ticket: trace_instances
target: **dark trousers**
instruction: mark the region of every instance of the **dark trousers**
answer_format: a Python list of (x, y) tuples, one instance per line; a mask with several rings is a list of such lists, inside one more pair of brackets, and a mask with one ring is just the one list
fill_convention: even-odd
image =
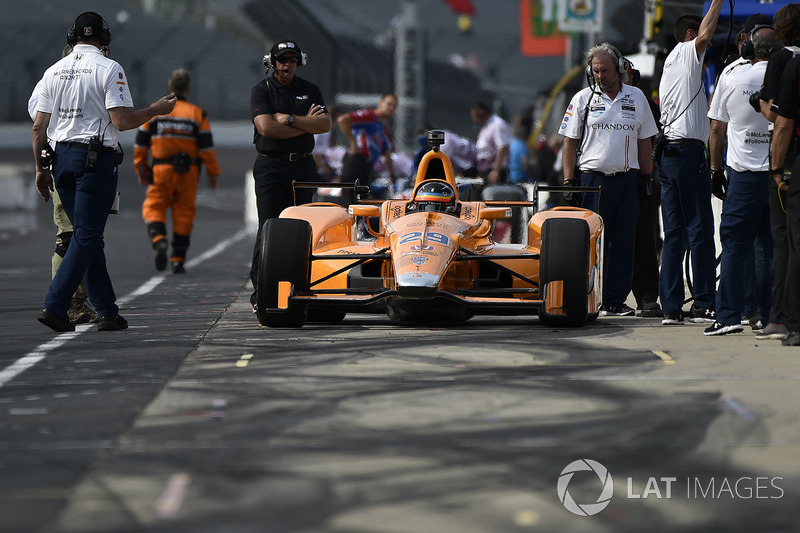
[(685, 290), (683, 272), (683, 260), (687, 245), (691, 251), (694, 303), (701, 308), (714, 308), (716, 289), (716, 258), (714, 236), (714, 221), (711, 203), (711, 190), (710, 177), (705, 146), (687, 144), (667, 144), (657, 167), (661, 188), (661, 205), (664, 235), (659, 286), (660, 298), (664, 314), (675, 314), (681, 310), (685, 300)]
[(784, 324), (786, 320), (785, 314), (784, 295), (787, 294), (785, 285), (789, 256), (789, 250), (787, 232), (787, 219), (786, 208), (788, 200), (786, 192), (780, 192), (774, 179), (770, 179), (768, 191), (769, 197), (770, 224), (773, 243), (772, 270), (771, 275), (771, 289), (772, 301), (769, 316), (769, 321), (778, 324)]
[[(267, 157), (260, 154), (256, 157), (253, 170), (258, 217), (258, 228), (250, 271), (250, 276), (254, 289), (257, 285), (260, 256), (261, 230), (267, 219), (279, 217), (282, 211), (288, 207), (311, 202), (314, 189), (297, 189), (293, 192), (292, 181), (308, 182), (316, 180), (316, 165), (312, 156), (296, 161), (285, 159)], [(251, 303), (256, 304), (256, 295), (255, 290), (251, 296)]]
[(635, 229), (634, 260), (632, 290), (638, 306), (642, 306), (644, 302), (657, 301), (659, 289), (659, 262), (658, 258), (660, 234), (659, 213), (660, 187), (658, 181), (654, 181), (651, 195), (640, 194), (640, 207)]
[(719, 232), (722, 249), (721, 272), (716, 301), (717, 321), (723, 325), (734, 325), (740, 323), (745, 305), (745, 276), (755, 277), (754, 241), (762, 225), (767, 224), (768, 216), (768, 182), (770, 178), (767, 172), (739, 172), (730, 170), (726, 199), (724, 201)]
[(584, 187), (602, 187), (602, 194), (584, 193), (581, 207), (597, 212), (603, 218), (605, 239), (603, 301), (603, 305), (617, 305), (624, 303), (631, 290), (633, 274), (635, 225), (639, 212), (638, 187), (638, 171), (633, 170), (622, 175), (608, 176), (594, 171), (581, 171), (580, 185)]
[(788, 260), (785, 281), (784, 303), (785, 317), (785, 325), (789, 331), (800, 331), (800, 177), (790, 182), (787, 198), (787, 207), (786, 212), (787, 226)]
[(53, 178), (66, 214), (73, 223), (73, 233), (71, 241), (57, 272), (50, 285), (44, 307), (60, 316), (66, 316), (73, 295), (83, 279), (91, 302), (100, 317), (117, 316), (119, 309), (115, 302), (116, 297), (106, 265), (103, 235), (108, 216), (116, 194), (118, 175), (113, 152), (99, 152), (96, 169), (90, 170), (85, 169), (87, 151), (76, 147), (70, 148), (58, 144), (55, 151)]

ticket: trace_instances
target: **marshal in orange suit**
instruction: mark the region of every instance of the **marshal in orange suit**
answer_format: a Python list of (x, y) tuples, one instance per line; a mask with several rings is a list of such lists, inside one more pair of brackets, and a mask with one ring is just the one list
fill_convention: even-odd
[(170, 77), (168, 89), (177, 96), (178, 102), (170, 114), (157, 117), (141, 126), (137, 131), (134, 150), (134, 165), (141, 184), (148, 187), (142, 213), (155, 254), (155, 265), (157, 270), (164, 271), (167, 265), (167, 209), (172, 209), (172, 250), (169, 261), (173, 273), (185, 273), (184, 264), (196, 213), (196, 197), (201, 165), (205, 165), (209, 187), (213, 190), (217, 187), (220, 171), (213, 145), (213, 141), (208, 118), (204, 110), (186, 100), (190, 90), (191, 77), (185, 69), (177, 69)]

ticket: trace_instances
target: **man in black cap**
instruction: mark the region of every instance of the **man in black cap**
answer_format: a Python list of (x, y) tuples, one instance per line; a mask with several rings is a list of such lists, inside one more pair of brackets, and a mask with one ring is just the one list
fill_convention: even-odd
[[(295, 75), (297, 67), (307, 64), (307, 57), (296, 42), (284, 39), (275, 43), (263, 60), (267, 70), (267, 77), (252, 88), (250, 100), (252, 118), (254, 126), (254, 143), (258, 152), (253, 169), (258, 217), (258, 229), (250, 272), (252, 284), (256, 289), (260, 254), (260, 246), (262, 227), (267, 219), (278, 217), (283, 209), (295, 204), (291, 181), (314, 181), (316, 177), (316, 165), (311, 154), (314, 147), (314, 134), (329, 132), (331, 121), (325, 107), (321, 91), (316, 85)], [(298, 189), (297, 194), (297, 204), (308, 203), (313, 195), (308, 189)], [(256, 296), (255, 290), (250, 298), (255, 310)]]
[[(116, 195), (118, 175), (114, 152), (118, 142), (119, 132), (135, 128), (157, 115), (169, 113), (175, 105), (176, 99), (171, 93), (147, 108), (134, 110), (124, 70), (117, 62), (105, 57), (101, 50), (111, 42), (111, 32), (101, 16), (91, 11), (78, 16), (67, 34), (67, 44), (74, 45), (72, 52), (49, 68), (43, 76), (32, 134), (32, 142), (36, 168), (36, 189), (46, 202), (50, 199), (50, 190), (57, 189), (66, 213), (74, 228), (70, 245), (57, 272), (50, 285), (44, 308), (37, 320), (56, 331), (72, 331), (76, 328), (67, 315), (72, 296), (84, 277), (89, 299), (98, 314), (98, 331), (124, 330), (128, 323), (120, 316), (113, 287), (106, 268), (103, 237), (106, 221)], [(56, 143), (52, 171), (46, 167), (42, 156), (49, 138)]]

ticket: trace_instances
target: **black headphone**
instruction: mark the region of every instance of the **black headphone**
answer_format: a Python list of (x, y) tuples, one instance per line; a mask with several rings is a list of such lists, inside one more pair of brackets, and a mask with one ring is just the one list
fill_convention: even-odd
[(744, 59), (750, 60), (755, 59), (755, 46), (752, 40), (755, 33), (759, 30), (764, 28), (768, 28), (772, 29), (773, 26), (766, 24), (756, 24), (753, 29), (749, 32), (747, 40), (742, 41), (740, 56)]
[(291, 51), (299, 53), (300, 57), (297, 63), (298, 66), (305, 66), (308, 61), (308, 56), (295, 42), (287, 40), (282, 40), (275, 43), (270, 51), (263, 57), (262, 61), (267, 69), (273, 68), (276, 63), (276, 57), (275, 52), (277, 51), (280, 44), (286, 45), (288, 42), (292, 46), (285, 46), (280, 52)]
[[(637, 74), (640, 75), (638, 70), (634, 69), (633, 63), (622, 55), (617, 48), (609, 44), (606, 49), (604, 46), (603, 50), (610, 52), (617, 60), (618, 74), (628, 74), (629, 70), (633, 70), (633, 79), (627, 81), (634, 85), (638, 84)], [(591, 59), (588, 59), (585, 73), (589, 87), (594, 86), (595, 82), (592, 70)]]
[(87, 11), (77, 16), (67, 34), (67, 44), (70, 46), (75, 46), (78, 42), (78, 37), (76, 25), (79, 18), (80, 18), (84, 15), (90, 14), (94, 15), (100, 19), (102, 23), (102, 31), (99, 39), (101, 46), (106, 47), (110, 45), (112, 38), (110, 29), (102, 16), (95, 12)]

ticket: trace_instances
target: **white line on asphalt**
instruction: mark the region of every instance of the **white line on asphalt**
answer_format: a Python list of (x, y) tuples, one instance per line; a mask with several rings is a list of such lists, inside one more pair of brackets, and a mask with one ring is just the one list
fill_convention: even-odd
[[(85, 324), (77, 327), (75, 332), (62, 333), (50, 341), (39, 346), (4, 369), (0, 371), (0, 388), (13, 379), (45, 358), (48, 353), (61, 346), (94, 326)], [(187, 266), (193, 267), (219, 254), (232, 245), (250, 235), (249, 231), (245, 228), (228, 238), (222, 241), (196, 258), (187, 262)], [(138, 297), (150, 292), (165, 279), (165, 275), (159, 275), (152, 278), (128, 295), (117, 300), (117, 305), (124, 305)]]

